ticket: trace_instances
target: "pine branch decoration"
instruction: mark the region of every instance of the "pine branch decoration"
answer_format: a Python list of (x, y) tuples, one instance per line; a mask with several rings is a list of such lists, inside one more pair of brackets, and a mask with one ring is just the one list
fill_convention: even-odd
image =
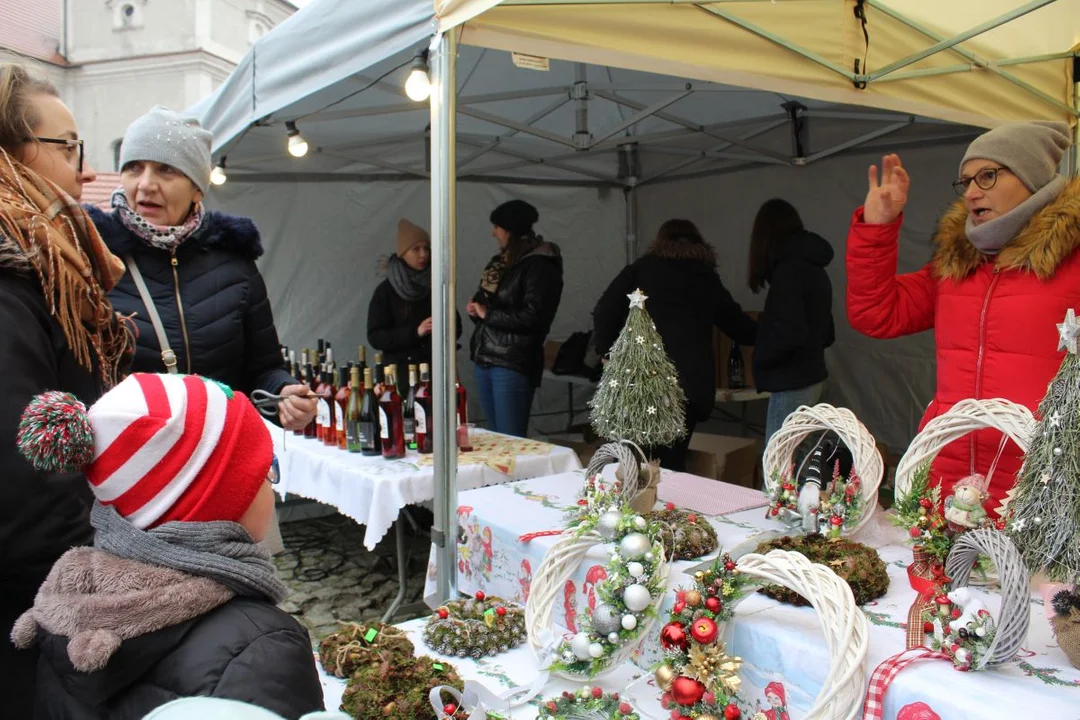
[(678, 381), (677, 370), (666, 354), (662, 339), (644, 306), (647, 298), (639, 289), (629, 295), (630, 310), (624, 327), (612, 348), (597, 391), (590, 403), (592, 426), (600, 436), (611, 441), (630, 440), (644, 447), (668, 446), (685, 436), (686, 397)]

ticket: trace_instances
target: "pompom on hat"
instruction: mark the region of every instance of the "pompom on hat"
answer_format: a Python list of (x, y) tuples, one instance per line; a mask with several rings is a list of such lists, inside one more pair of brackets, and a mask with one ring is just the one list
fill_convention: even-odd
[(52, 472), (85, 472), (97, 501), (114, 509), (139, 529), (147, 529), (172, 521), (238, 521), (248, 510), (266, 478), (273, 459), (272, 441), (262, 419), (247, 397), (219, 383), (196, 376), (135, 373), (113, 388), (88, 409), (71, 394), (52, 391), (36, 396), (23, 413), (17, 436), (17, 447), (36, 469)]

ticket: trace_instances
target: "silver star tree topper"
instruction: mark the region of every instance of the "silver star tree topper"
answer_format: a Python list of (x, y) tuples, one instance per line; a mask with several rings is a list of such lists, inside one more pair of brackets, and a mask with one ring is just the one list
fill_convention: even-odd
[(1078, 323), (1073, 308), (1067, 310), (1065, 319), (1063, 323), (1057, 324), (1057, 328), (1059, 333), (1059, 343), (1058, 350), (1067, 349), (1070, 354), (1077, 354), (1078, 350), (1077, 345), (1080, 334), (1080, 323)]
[(634, 292), (627, 295), (630, 301), (630, 307), (644, 309), (645, 302), (648, 298), (640, 289), (636, 289)]

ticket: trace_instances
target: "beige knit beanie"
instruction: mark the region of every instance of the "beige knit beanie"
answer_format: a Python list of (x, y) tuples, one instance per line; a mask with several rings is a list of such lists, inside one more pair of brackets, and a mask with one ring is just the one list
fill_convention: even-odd
[(1065, 122), (1055, 121), (1030, 121), (1004, 124), (976, 138), (969, 146), (960, 164), (960, 173), (963, 173), (964, 164), (973, 159), (983, 159), (997, 162), (1009, 169), (1033, 193), (1045, 186), (1058, 174), (1058, 168), (1065, 151), (1071, 143), (1069, 126)]
[(399, 257), (403, 257), (411, 249), (419, 245), (424, 244), (430, 245), (430, 237), (427, 231), (420, 227), (412, 223), (406, 219), (402, 218), (399, 222), (396, 241), (397, 247), (396, 253)]

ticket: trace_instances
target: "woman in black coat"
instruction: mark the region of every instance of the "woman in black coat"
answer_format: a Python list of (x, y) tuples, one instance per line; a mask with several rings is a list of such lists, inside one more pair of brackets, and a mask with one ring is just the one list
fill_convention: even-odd
[(765, 307), (758, 320), (758, 336), (754, 355), (753, 372), (757, 389), (770, 392), (766, 432), (766, 444), (790, 413), (802, 405), (813, 405), (821, 400), (824, 382), (828, 376), (823, 351), (834, 343), (834, 324), (832, 316), (832, 285), (825, 269), (834, 257), (833, 249), (825, 239), (805, 229), (797, 210), (783, 199), (770, 199), (759, 208), (752, 230), (749, 269), (749, 287), (756, 293), (767, 287)]
[[(399, 388), (407, 392), (408, 380), (407, 365), (431, 364), (432, 355), (432, 325), (430, 269), (430, 236), (426, 231), (405, 219), (401, 219), (398, 226), (396, 252), (387, 259), (386, 272), (387, 278), (376, 287), (369, 305), (367, 321), (368, 342), (376, 349), (383, 351), (383, 365), (397, 365)], [(462, 332), (459, 315), (455, 325), (457, 336)]]
[(491, 213), (492, 233), (501, 250), (486, 266), (477, 292), (466, 309), (477, 324), (470, 344), (478, 391), (489, 429), (520, 437), (526, 436), (533, 394), (541, 381), (543, 369), (543, 346), (560, 303), (563, 284), (562, 258), (558, 246), (535, 234), (532, 226), (539, 220), (536, 208), (523, 200), (511, 200), (499, 206)]
[(627, 295), (640, 288), (648, 298), (646, 308), (664, 342), (665, 350), (678, 371), (680, 384), (687, 398), (686, 436), (671, 447), (655, 448), (650, 452), (665, 468), (681, 471), (685, 469), (685, 456), (696, 424), (709, 418), (715, 405), (716, 369), (713, 328), (714, 324), (739, 344), (754, 345), (757, 326), (725, 288), (717, 274), (715, 253), (691, 221), (673, 218), (664, 223), (644, 256), (624, 269), (605, 290), (593, 313), (596, 348), (606, 356), (624, 326), (629, 310)]

